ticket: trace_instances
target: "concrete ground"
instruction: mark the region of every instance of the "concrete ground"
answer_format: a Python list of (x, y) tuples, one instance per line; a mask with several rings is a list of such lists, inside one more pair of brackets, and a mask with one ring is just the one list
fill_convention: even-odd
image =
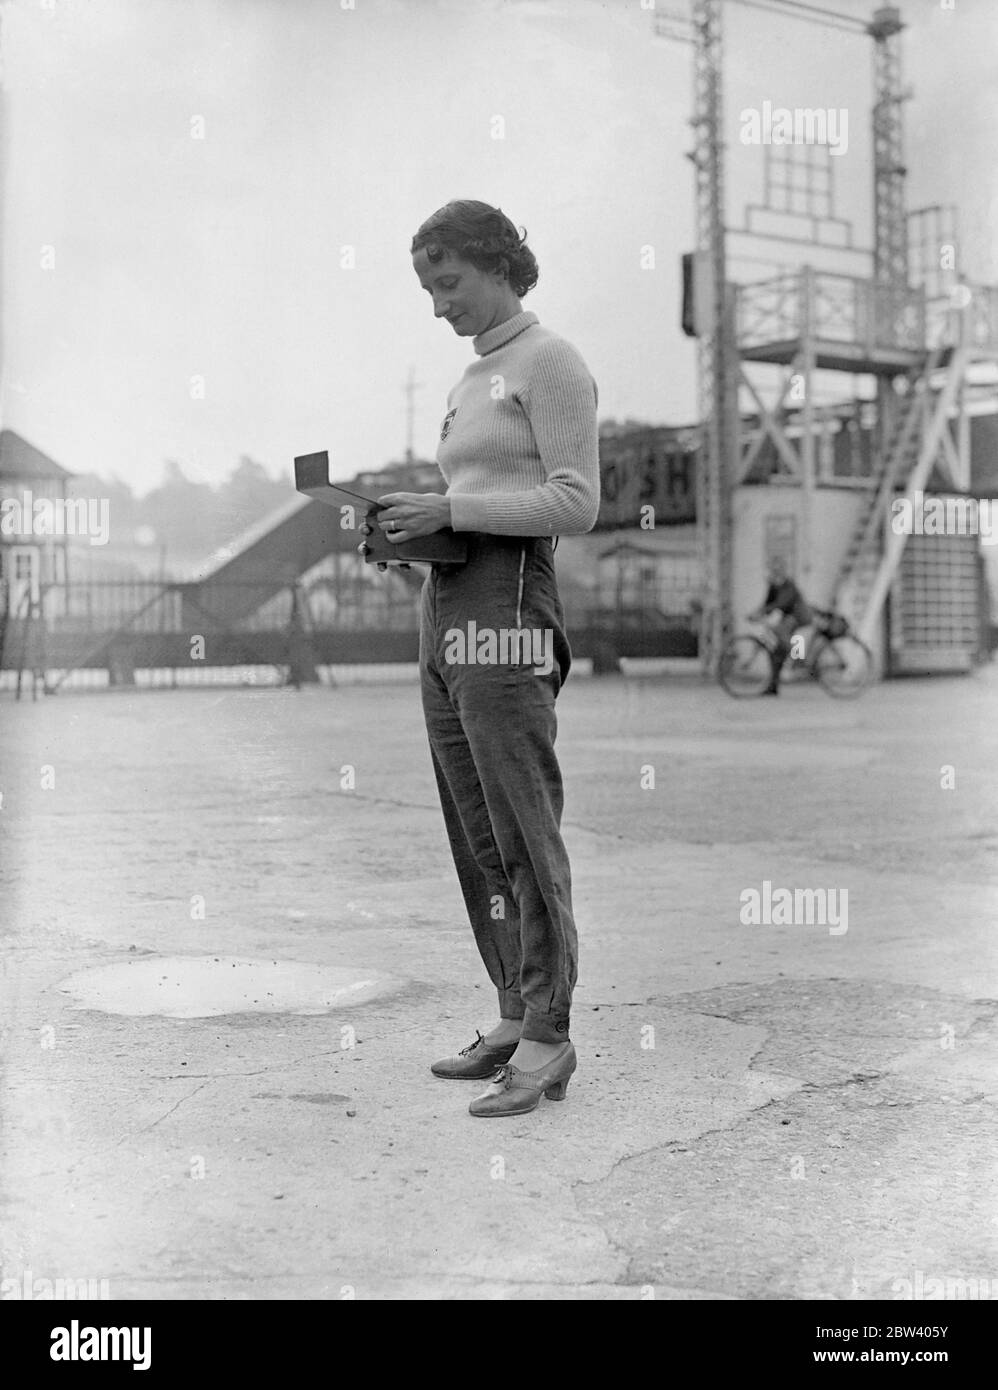
[[(494, 997), (473, 945), (447, 849), (414, 684), (76, 694), (0, 707), (4, 933), (3, 1274), (6, 1279), (107, 1279), (113, 1299), (891, 1299), (938, 1278), (998, 1296), (995, 1089), (998, 892), (998, 666), (969, 677), (885, 684), (854, 703), (836, 703), (810, 685), (770, 701), (736, 702), (695, 678), (570, 678), (558, 707), (581, 963), (572, 1032), (581, 1062), (566, 1101), (511, 1120), (475, 1120), (466, 1106), (482, 1085), (437, 1081), (427, 1066), (494, 1022)], [(162, 967), (161, 986), (190, 1007), (192, 986), (175, 981), (166, 957), (297, 963), (368, 985), (320, 1013), (295, 1013), (275, 995), (202, 1018), (123, 1013), (83, 1000), (69, 978), (115, 963)], [(763, 886), (836, 890), (840, 923), (743, 924), (742, 903)], [(151, 1008), (137, 969), (115, 1007)]]

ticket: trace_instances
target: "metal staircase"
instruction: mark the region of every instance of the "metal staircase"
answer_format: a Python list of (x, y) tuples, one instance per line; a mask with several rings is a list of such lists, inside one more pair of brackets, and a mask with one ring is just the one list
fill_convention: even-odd
[(908, 376), (908, 390), (900, 400), (894, 433), (883, 456), (883, 463), (876, 487), (872, 490), (868, 505), (860, 515), (844, 554), (834, 586), (834, 598), (836, 602), (845, 588), (862, 588), (862, 577), (870, 571), (871, 558), (879, 559), (883, 526), (899, 482), (906, 479), (917, 462), (922, 433), (919, 427), (926, 391), (930, 390), (931, 376), (939, 367), (942, 348), (928, 353), (924, 366), (916, 373)]
[[(841, 603), (843, 591), (850, 591), (853, 621), (863, 639), (870, 641), (902, 554), (908, 536), (887, 530), (887, 523), (896, 494), (910, 499), (928, 483), (966, 365), (966, 351), (962, 348), (941, 347), (930, 352), (917, 376), (910, 377), (910, 387), (900, 406), (892, 439), (886, 450), (882, 470), (868, 507), (861, 514), (845, 553), (834, 588), (835, 604)], [(932, 376), (945, 366), (946, 374), (941, 390), (932, 398)]]

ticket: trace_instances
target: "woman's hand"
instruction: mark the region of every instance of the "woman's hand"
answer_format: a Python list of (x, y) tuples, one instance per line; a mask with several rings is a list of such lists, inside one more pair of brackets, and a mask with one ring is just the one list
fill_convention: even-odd
[(398, 492), (384, 495), (376, 500), (386, 508), (377, 514), (377, 523), (389, 540), (399, 542), (415, 539), (437, 532), (451, 524), (450, 502), (448, 498), (437, 493), (423, 494)]

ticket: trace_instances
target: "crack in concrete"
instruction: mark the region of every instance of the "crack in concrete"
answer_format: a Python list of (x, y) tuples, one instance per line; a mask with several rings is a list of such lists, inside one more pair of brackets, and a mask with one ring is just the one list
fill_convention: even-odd
[(417, 809), (429, 811), (440, 811), (439, 804), (413, 802), (391, 797), (385, 797), (351, 791), (350, 795), (352, 799), (372, 804), (385, 805), (408, 809)]
[(889, 1077), (892, 1073), (884, 1071), (869, 1073), (859, 1072), (840, 1080), (831, 1080), (824, 1082), (801, 1082), (801, 1092), (819, 1092), (863, 1084), (869, 1081), (876, 1081)]
[(128, 1141), (150, 1131), (173, 1113), (180, 1107), (211, 1083), (212, 1078), (204, 1081), (185, 1096), (181, 1098), (162, 1114), (149, 1124), (138, 1130), (130, 1131), (122, 1136), (117, 1142), (104, 1149), (98, 1154), (91, 1154), (70, 1164), (64, 1172), (67, 1179), (85, 1163), (96, 1158), (103, 1158), (115, 1151)]
[(148, 1125), (123, 1137), (115, 1147), (119, 1147), (126, 1140), (148, 1132), (172, 1114), (183, 1104), (211, 1084), (209, 1080), (205, 1080), (190, 1093), (179, 1100), (159, 1117)]
[[(655, 1286), (652, 1280), (637, 1278), (636, 1265), (646, 1257), (631, 1254), (612, 1233), (612, 1222), (582, 1211), (579, 1201), (581, 1191), (608, 1183), (621, 1166), (656, 1154), (687, 1153), (718, 1135), (729, 1134), (773, 1108), (788, 1106), (797, 1096), (813, 1096), (886, 1080), (895, 1074), (886, 1069), (872, 1072), (857, 1071), (844, 1079), (824, 1082), (807, 1081), (790, 1073), (769, 1071), (769, 1075), (784, 1076), (797, 1085), (792, 1095), (775, 1096), (737, 1116), (729, 1123), (705, 1130), (687, 1139), (667, 1141), (621, 1157), (614, 1161), (601, 1177), (572, 1183), (572, 1195), (581, 1217), (598, 1227), (613, 1253), (626, 1262), (622, 1276), (611, 1282), (616, 1286), (630, 1287)], [(764, 1039), (747, 1060), (746, 1073), (755, 1072), (755, 1063), (770, 1044), (775, 1027), (755, 1017), (745, 1017), (754, 1011), (751, 1005), (739, 1015), (713, 1011), (701, 1007), (683, 1008), (681, 1001), (653, 996), (643, 1002), (599, 1005), (598, 1008), (652, 1008), (656, 1001), (679, 1008), (682, 1013), (724, 1021), (738, 1027), (763, 1029)], [(993, 1000), (966, 1000), (984, 1011), (967, 1026), (964, 1037), (981, 1028), (990, 1027), (998, 1007)], [(882, 1100), (874, 1105), (873, 1109), (912, 1109), (935, 1102), (939, 1097), (928, 1094), (913, 1100), (905, 1101)], [(960, 1104), (991, 1104), (991, 1098), (984, 1092), (963, 1098)], [(907, 1038), (902, 1028), (896, 1036)]]

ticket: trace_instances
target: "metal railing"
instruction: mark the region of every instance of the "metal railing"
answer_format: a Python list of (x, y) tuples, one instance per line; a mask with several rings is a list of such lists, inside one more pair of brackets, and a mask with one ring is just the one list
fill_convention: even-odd
[(861, 278), (804, 268), (800, 270), (736, 287), (736, 334), (738, 347), (743, 350), (796, 339), (809, 335), (815, 339), (851, 344), (871, 352), (878, 348), (924, 350), (926, 343), (926, 302), (923, 288), (897, 288)]
[[(248, 616), (231, 622), (225, 615), (229, 597), (250, 595), (256, 589), (264, 595), (271, 591), (256, 584), (214, 584), (209, 580), (197, 584), (138, 579), (43, 585), (40, 597), (38, 617), (51, 635), (110, 634), (125, 629), (134, 634), (186, 634), (206, 626), (245, 632), (283, 631), (292, 619), (294, 585), (289, 585), (267, 599)], [(315, 631), (357, 631), (374, 628), (396, 630), (415, 629), (418, 594), (380, 578), (376, 585), (364, 576), (336, 581), (321, 580), (300, 591), (307, 605), (306, 622)], [(21, 614), (10, 614), (15, 623)]]
[(963, 282), (951, 294), (934, 296), (927, 301), (927, 339), (930, 347), (942, 347), (962, 343), (971, 349), (993, 354), (998, 352), (998, 287)]

